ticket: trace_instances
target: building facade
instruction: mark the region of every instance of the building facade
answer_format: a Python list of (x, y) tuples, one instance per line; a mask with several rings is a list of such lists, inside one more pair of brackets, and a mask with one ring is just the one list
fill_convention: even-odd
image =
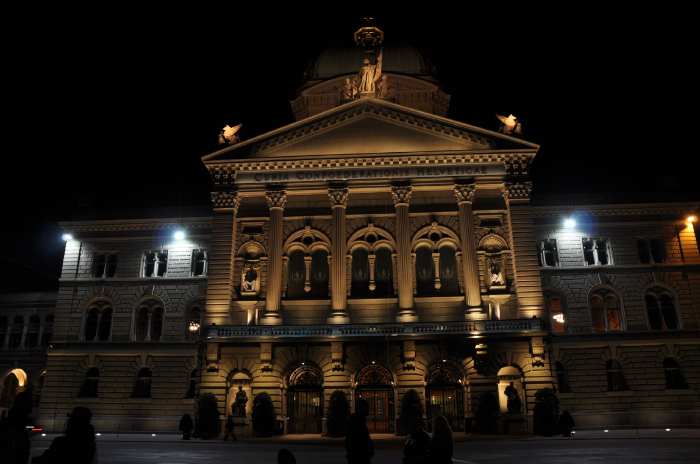
[[(284, 433), (324, 433), (331, 395), (340, 390), (354, 409), (359, 398), (369, 401), (371, 432), (398, 432), (402, 397), (412, 389), (418, 393), (428, 418), (443, 413), (456, 431), (468, 430), (480, 405), (493, 397), (511, 431), (530, 428), (537, 390), (555, 388), (562, 404), (582, 426), (700, 424), (700, 342), (700, 258), (695, 231), (687, 216), (698, 211), (698, 203), (656, 205), (536, 206), (531, 203), (530, 167), (539, 147), (514, 135), (514, 130), (491, 131), (446, 118), (449, 96), (442, 91), (419, 52), (405, 47), (378, 47), (366, 30), (358, 49), (323, 52), (293, 104), (296, 122), (242, 142), (230, 136), (220, 150), (202, 158), (213, 182), (211, 217), (63, 223), (73, 238), (67, 242), (41, 402), (41, 422), (49, 428), (61, 429), (67, 411), (78, 404), (91, 407), (99, 430), (140, 431), (175, 430), (181, 414), (194, 412), (194, 397), (207, 392), (216, 395), (222, 419), (232, 414), (242, 390), (247, 401), (238, 403), (237, 420), (248, 434), (254, 399), (269, 395)], [(508, 411), (508, 396), (520, 399), (519, 409)]]

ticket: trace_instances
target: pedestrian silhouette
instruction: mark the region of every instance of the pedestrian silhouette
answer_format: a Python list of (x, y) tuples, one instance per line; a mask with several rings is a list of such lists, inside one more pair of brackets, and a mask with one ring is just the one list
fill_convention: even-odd
[(367, 427), (366, 420), (369, 413), (369, 405), (365, 399), (359, 399), (356, 406), (356, 412), (351, 415), (345, 442), (348, 464), (369, 464), (374, 454), (374, 447)]
[(452, 431), (445, 416), (439, 416), (434, 419), (433, 432), (428, 455), (431, 464), (447, 464), (452, 463), (453, 447), (453, 440)]
[(424, 428), (423, 419), (415, 421), (412, 425), (412, 429), (404, 447), (404, 453), (403, 464), (422, 464), (426, 462), (426, 458), (430, 447), (431, 438)]
[(558, 422), (559, 430), (562, 436), (568, 437), (572, 437), (572, 432), (575, 426), (575, 422), (573, 418), (567, 410), (563, 410), (561, 414)]
[(75, 407), (69, 415), (64, 435), (56, 438), (52, 442), (49, 448), (40, 456), (33, 458), (32, 464), (52, 464), (56, 463), (85, 464), (90, 464), (94, 462), (96, 455), (95, 433), (93, 427), (90, 423), (92, 415), (90, 409), (83, 407)]
[(183, 440), (190, 440), (190, 439), (194, 425), (191, 416), (188, 414), (184, 414), (181, 419), (179, 423), (179, 429), (182, 433)]
[(295, 457), (291, 451), (285, 448), (279, 450), (277, 460), (278, 464), (296, 464), (296, 460)]
[(17, 395), (10, 410), (7, 415), (0, 423), (0, 455), (3, 459), (3, 463), (14, 464), (27, 464), (30, 453), (30, 445), (29, 434), (26, 427), (31, 410), (31, 394), (29, 390), (25, 390)]

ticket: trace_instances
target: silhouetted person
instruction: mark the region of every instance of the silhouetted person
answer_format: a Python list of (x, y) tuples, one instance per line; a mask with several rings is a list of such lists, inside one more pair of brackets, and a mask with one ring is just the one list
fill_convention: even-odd
[(559, 418), (558, 423), (559, 429), (562, 436), (568, 437), (572, 437), (572, 432), (575, 426), (575, 422), (573, 418), (567, 410), (563, 410)]
[(182, 433), (183, 440), (190, 440), (192, 432), (194, 426), (192, 418), (189, 414), (184, 414), (181, 419), (179, 423), (179, 429)]
[(27, 464), (30, 454), (30, 443), (29, 434), (26, 427), (31, 409), (31, 394), (27, 389), (17, 395), (14, 400), (13, 405), (5, 418), (0, 423), (0, 455), (3, 461), (9, 464)]
[(426, 462), (426, 458), (430, 447), (431, 438), (424, 428), (424, 424), (422, 420), (418, 420), (413, 425), (404, 447), (404, 453), (403, 464), (421, 464)]
[(370, 437), (366, 422), (366, 419), (369, 413), (369, 405), (366, 400), (360, 399), (357, 403), (356, 412), (351, 415), (345, 442), (348, 464), (369, 464), (374, 454), (373, 442)]
[(428, 461), (432, 464), (447, 464), (452, 463), (453, 443), (452, 431), (445, 417), (443, 416), (439, 416), (434, 419), (433, 428), (433, 433), (429, 448)]
[(223, 440), (227, 441), (230, 435), (232, 441), (237, 441), (237, 437), (236, 437), (234, 428), (235, 426), (233, 418), (234, 417), (230, 415), (227, 419), (225, 426), (225, 432)]
[(33, 458), (32, 462), (36, 464), (52, 464), (56, 463), (85, 464), (90, 464), (94, 461), (96, 453), (95, 436), (94, 428), (90, 423), (92, 415), (91, 411), (85, 407), (75, 407), (69, 415), (64, 436), (56, 437), (52, 442), (49, 448), (40, 456)]
[(295, 457), (291, 451), (285, 448), (279, 450), (277, 460), (278, 464), (296, 464), (296, 460)]

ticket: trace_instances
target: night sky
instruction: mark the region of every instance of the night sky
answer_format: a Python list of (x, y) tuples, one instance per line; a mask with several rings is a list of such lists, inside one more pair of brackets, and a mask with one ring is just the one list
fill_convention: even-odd
[(289, 103), (301, 84), (305, 68), (329, 42), (348, 42), (362, 15), (374, 14), (389, 39), (413, 43), (432, 60), (444, 90), (452, 95), (450, 117), (495, 131), (499, 127), (494, 113), (515, 114), (523, 121), (525, 138), (542, 146), (533, 168), (536, 199), (553, 194), (583, 194), (610, 199), (699, 199), (700, 195), (692, 162), (697, 156), (695, 103), (697, 99), (697, 42), (688, 12), (662, 11), (512, 10), (505, 3), (480, 11), (465, 3), (467, 10), (428, 14), (426, 4), (410, 16), (359, 11), (341, 15), (329, 10), (324, 17), (302, 12), (277, 12), (276, 17), (226, 6), (206, 13), (177, 9), (171, 4), (158, 11), (35, 11), (3, 16), (9, 33), (5, 43), (3, 101), (5, 144), (1, 185), (3, 202), (2, 290), (51, 287), (58, 274), (63, 246), (57, 220), (147, 216), (183, 216), (208, 208), (209, 183), (199, 158), (216, 147), (217, 133), (224, 124), (242, 122), (244, 140), (293, 121)]

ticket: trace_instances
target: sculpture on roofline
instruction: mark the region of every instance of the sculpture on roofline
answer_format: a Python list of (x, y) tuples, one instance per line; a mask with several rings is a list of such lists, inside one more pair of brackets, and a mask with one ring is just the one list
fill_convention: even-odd
[(509, 135), (517, 134), (518, 135), (522, 134), (522, 126), (516, 117), (512, 114), (506, 117), (498, 114), (496, 116), (502, 124), (498, 131), (504, 134)]
[(233, 144), (239, 141), (238, 133), (242, 127), (242, 123), (234, 126), (225, 125), (220, 132), (218, 140), (219, 144)]

